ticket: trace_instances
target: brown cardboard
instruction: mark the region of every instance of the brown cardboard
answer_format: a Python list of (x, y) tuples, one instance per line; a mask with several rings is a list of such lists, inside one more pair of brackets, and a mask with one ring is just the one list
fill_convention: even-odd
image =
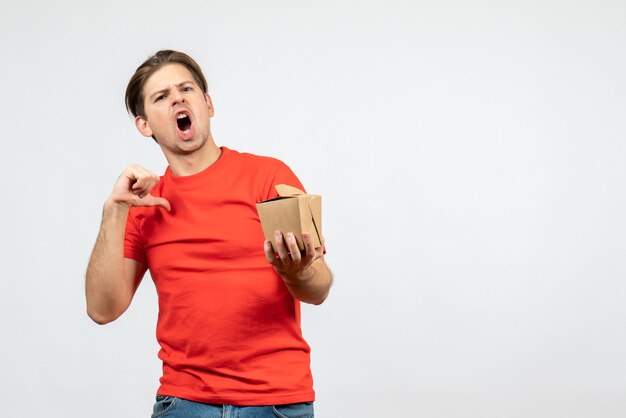
[(321, 196), (308, 194), (297, 188), (283, 184), (274, 186), (280, 197), (257, 203), (257, 209), (261, 222), (265, 238), (271, 241), (274, 251), (277, 247), (274, 238), (274, 232), (278, 230), (284, 233), (293, 232), (300, 250), (305, 250), (302, 233), (307, 232), (311, 235), (315, 248), (322, 248), (322, 237)]

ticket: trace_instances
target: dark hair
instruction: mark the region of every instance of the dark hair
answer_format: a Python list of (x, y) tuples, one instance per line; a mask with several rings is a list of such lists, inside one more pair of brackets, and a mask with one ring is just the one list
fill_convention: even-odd
[(125, 102), (127, 111), (135, 117), (144, 115), (144, 102), (143, 87), (148, 78), (162, 67), (169, 64), (178, 64), (182, 65), (188, 69), (203, 92), (207, 94), (207, 83), (200, 67), (191, 57), (184, 53), (171, 50), (161, 50), (150, 57), (138, 67), (128, 83), (125, 95)]

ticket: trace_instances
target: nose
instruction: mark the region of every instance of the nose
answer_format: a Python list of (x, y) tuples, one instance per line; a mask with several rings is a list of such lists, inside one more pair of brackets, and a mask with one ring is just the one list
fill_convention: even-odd
[(177, 89), (173, 89), (173, 93), (171, 95), (172, 102), (172, 106), (176, 106), (174, 105), (185, 103), (185, 99), (181, 92)]

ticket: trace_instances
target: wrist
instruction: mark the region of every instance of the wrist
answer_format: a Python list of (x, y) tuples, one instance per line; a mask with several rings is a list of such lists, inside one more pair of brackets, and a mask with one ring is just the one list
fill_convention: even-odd
[(285, 283), (290, 286), (302, 286), (313, 280), (315, 274), (313, 266), (311, 264), (305, 268), (301, 270), (296, 272), (292, 272), (289, 274), (281, 275)]
[(114, 200), (110, 198), (105, 201), (103, 208), (103, 216), (117, 216), (122, 217), (125, 219), (130, 209), (131, 205), (125, 202), (120, 202)]

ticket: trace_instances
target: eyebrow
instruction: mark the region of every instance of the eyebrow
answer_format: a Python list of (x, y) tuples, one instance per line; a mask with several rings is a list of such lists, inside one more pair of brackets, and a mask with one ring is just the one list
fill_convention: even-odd
[[(153, 93), (149, 96), (150, 100), (153, 100), (155, 96), (156, 96), (160, 94), (167, 93), (171, 88), (172, 87), (168, 87), (157, 91)], [(186, 84), (195, 84), (192, 80), (187, 80), (173, 86), (179, 88), (185, 85)]]

